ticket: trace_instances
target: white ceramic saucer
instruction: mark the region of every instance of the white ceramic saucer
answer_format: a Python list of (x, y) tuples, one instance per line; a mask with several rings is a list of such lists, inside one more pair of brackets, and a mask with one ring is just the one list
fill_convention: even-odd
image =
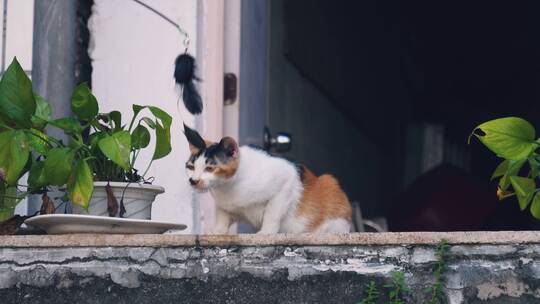
[(150, 220), (128, 219), (111, 217), (68, 214), (51, 214), (47, 215), (39, 215), (26, 220), (25, 224), (41, 228), (49, 234), (91, 233), (118, 234), (160, 234), (172, 229), (177, 230), (183, 230), (187, 228), (187, 225), (167, 222), (163, 222)]

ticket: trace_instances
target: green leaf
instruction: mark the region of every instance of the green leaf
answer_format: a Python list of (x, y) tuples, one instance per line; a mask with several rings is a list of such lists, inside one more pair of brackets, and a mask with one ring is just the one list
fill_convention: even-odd
[(531, 178), (536, 178), (540, 172), (540, 162), (534, 157), (532, 157), (528, 159), (530, 168), (531, 169), (530, 174), (531, 174)]
[(134, 104), (133, 103), (132, 108), (134, 113), (133, 117), (136, 117), (141, 110), (145, 108), (146, 108), (146, 106), (142, 106)]
[[(134, 113), (133, 120), (137, 116), (140, 111), (146, 108), (147, 108), (151, 111), (154, 116), (160, 120), (164, 128), (166, 129), (170, 128), (170, 127), (172, 123), (172, 117), (167, 113), (161, 109), (157, 107), (153, 106), (148, 106), (132, 105)], [(152, 121), (151, 120), (147, 118), (143, 118), (149, 125), (150, 127), (151, 121), (149, 124), (148, 120)]]
[(30, 188), (34, 189), (45, 186), (47, 185), (47, 181), (45, 173), (45, 166), (44, 168), (45, 163), (42, 161), (38, 161), (33, 163), (29, 173), (28, 179), (28, 183)]
[(522, 168), (526, 161), (527, 160), (512, 161), (511, 159), (508, 163), (508, 167), (507, 171), (500, 180), (499, 183), (499, 187), (504, 191), (506, 191), (510, 185), (510, 177), (515, 176), (519, 173), (520, 169)]
[(49, 138), (46, 134), (39, 130), (35, 129), (29, 129), (29, 131), (28, 140), (30, 147), (35, 151), (42, 155), (44, 155), (49, 151), (50, 147), (49, 143), (47, 141), (48, 137)]
[(50, 124), (65, 131), (67, 133), (75, 134), (79, 134), (82, 133), (82, 127), (79, 121), (73, 118), (69, 117), (64, 117), (66, 118), (55, 119), (57, 120), (50, 121)]
[(517, 176), (511, 176), (510, 179), (513, 188), (517, 196), (521, 211), (522, 210), (526, 209), (531, 200), (533, 195), (536, 188), (535, 182), (533, 179)]
[(32, 126), (37, 129), (43, 130), (47, 123), (51, 119), (52, 110), (50, 104), (42, 97), (34, 93), (36, 104), (36, 110), (34, 114), (31, 118)]
[(164, 111), (157, 107), (153, 106), (150, 106), (148, 107), (152, 113), (156, 118), (160, 119), (164, 128), (166, 129), (170, 128), (170, 127), (172, 123), (172, 117)]
[(149, 128), (150, 127), (151, 129), (155, 129), (156, 123), (151, 119), (147, 117), (144, 117), (140, 119), (145, 122)]
[(171, 152), (171, 142), (170, 127), (172, 123), (172, 117), (168, 114), (159, 108), (154, 106), (148, 106), (153, 115), (161, 121), (162, 125), (156, 124), (156, 148), (154, 152), (153, 159), (159, 159), (164, 157)]
[[(170, 128), (172, 123), (172, 117), (160, 108), (153, 106), (147, 106), (133, 105), (134, 116), (133, 119), (135, 118), (140, 111), (145, 108), (148, 108), (156, 118), (160, 120), (161, 124), (155, 122), (156, 138), (156, 145), (154, 153), (152, 159), (154, 160), (162, 158), (169, 154), (171, 150)], [(150, 127), (153, 122), (149, 119), (141, 119), (146, 122)]]
[(134, 104), (132, 105), (133, 111), (134, 114), (133, 115), (129, 126), (129, 130), (130, 132), (137, 116), (141, 110), (142, 110), (147, 107), (146, 106), (142, 106)]
[(496, 168), (492, 175), (490, 180), (494, 180), (495, 178), (503, 176), (508, 170), (509, 162), (511, 161), (507, 160), (505, 160), (499, 164)]
[(150, 139), (150, 134), (147, 128), (139, 124), (134, 130), (132, 134), (131, 135), (132, 148), (136, 149), (140, 149), (145, 148), (149, 145)]
[(83, 82), (76, 87), (71, 98), (71, 108), (74, 114), (79, 118), (83, 120), (90, 120), (97, 115), (99, 110), (97, 101), (95, 97), (88, 86), (87, 83)]
[(121, 121), (121, 117), (122, 117), (120, 112), (118, 111), (113, 111), (109, 113), (110, 120), (111, 119), (114, 123), (114, 128), (115, 130), (119, 130), (122, 128)]
[(72, 203), (80, 206), (85, 209), (87, 209), (94, 189), (92, 171), (90, 167), (86, 161), (82, 159), (76, 166), (69, 178), (67, 185), (67, 189), (69, 197)]
[(31, 116), (36, 112), (36, 102), (34, 98), (31, 81), (30, 80), (18, 62), (15, 57), (5, 72), (0, 82), (0, 119), (12, 127), (23, 127), (27, 128), (31, 126)]
[(17, 197), (17, 188), (13, 186), (7, 186), (4, 182), (0, 182), (0, 223), (12, 217), (14, 213), (15, 208), (22, 199)]
[(170, 128), (172, 123), (172, 117), (160, 108), (153, 106), (147, 106), (133, 105), (134, 116), (133, 120), (141, 110), (145, 108), (148, 108), (156, 118), (160, 120), (161, 124), (154, 122), (147, 118), (141, 119), (146, 122), (151, 128), (151, 123), (155, 124), (156, 136), (156, 145), (154, 153), (152, 159), (154, 160), (162, 158), (169, 154), (171, 150)]
[(10, 185), (15, 185), (17, 182), (29, 158), (30, 150), (26, 134), (21, 130), (12, 130), (8, 131), (0, 132), (0, 170), (5, 175), (4, 180)]
[(45, 161), (44, 166), (46, 179), (51, 183), (49, 184), (60, 186), (65, 185), (72, 170), (73, 165), (72, 165), (75, 155), (75, 151), (69, 148), (61, 147), (63, 148), (54, 148), (48, 151)]
[(537, 193), (534, 197), (534, 198), (531, 205), (530, 211), (533, 216), (534, 217), (540, 220), (540, 194)]
[(156, 145), (154, 153), (152, 159), (154, 160), (159, 159), (164, 157), (170, 153), (172, 148), (171, 149), (170, 129), (166, 129), (161, 126), (162, 125), (156, 124)]
[(475, 136), (488, 148), (499, 156), (506, 159), (517, 160), (526, 159), (538, 145), (535, 142), (535, 129), (530, 123), (523, 119), (515, 117), (508, 117), (489, 121), (477, 126), (471, 135)]
[(98, 145), (100, 140), (106, 137), (107, 135), (107, 133), (102, 131), (99, 131), (91, 134), (88, 139), (88, 143), (90, 144), (91, 150), (99, 149), (99, 147)]
[(98, 145), (105, 156), (125, 170), (129, 170), (129, 156), (131, 149), (131, 137), (128, 131), (121, 131), (114, 133), (110, 136), (105, 137), (99, 141)]
[(535, 194), (535, 192), (534, 191), (527, 193), (528, 194), (524, 197), (516, 196), (518, 197), (518, 201), (521, 210), (525, 210), (526, 208), (532, 200)]

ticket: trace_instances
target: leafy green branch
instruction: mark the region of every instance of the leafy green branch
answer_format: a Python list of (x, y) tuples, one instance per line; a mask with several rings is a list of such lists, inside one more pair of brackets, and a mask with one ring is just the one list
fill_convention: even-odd
[[(426, 289), (427, 294), (426, 303), (429, 304), (440, 304), (449, 302), (444, 291), (446, 281), (444, 275), (448, 268), (447, 263), (451, 247), (445, 239), (439, 241), (435, 250), (435, 255), (437, 260), (434, 275), (434, 284)], [(390, 304), (402, 304), (406, 303), (406, 298), (411, 292), (410, 288), (408, 288), (405, 282), (405, 275), (401, 272), (397, 271), (391, 273), (391, 281), (384, 286), (387, 290), (387, 294), (386, 294)], [(379, 289), (376, 283), (372, 280), (365, 286), (364, 293), (364, 298), (357, 304), (375, 304), (379, 301), (380, 295)]]
[(365, 290), (365, 297), (357, 304), (376, 304), (379, 298), (379, 293), (378, 288), (376, 283), (372, 280), (366, 285)]
[(540, 139), (536, 139), (536, 132), (534, 127), (527, 121), (521, 118), (515, 117), (507, 117), (489, 121), (479, 125), (473, 131), (469, 138), (469, 142), (473, 137), (478, 139), (490, 150), (503, 160), (496, 168), (493, 173), (491, 178), (492, 180), (499, 179), (497, 193), (499, 201), (510, 197), (516, 197), (521, 210), (525, 210), (530, 206), (530, 211), (533, 217), (540, 220), (540, 198), (539, 189), (537, 186), (540, 170), (540, 154), (536, 151), (540, 146)]
[(406, 295), (410, 294), (411, 290), (406, 286), (404, 274), (401, 272), (397, 271), (392, 273), (391, 278), (391, 282), (383, 287), (388, 288), (389, 304), (402, 304), (406, 303), (404, 299)]
[(434, 284), (426, 290), (428, 294), (428, 304), (440, 304), (447, 303), (447, 297), (444, 291), (445, 278), (444, 275), (448, 268), (447, 263), (450, 251), (450, 246), (446, 240), (441, 240), (438, 244), (435, 253), (436, 259), (437, 257), (437, 262), (434, 274), (435, 278)]

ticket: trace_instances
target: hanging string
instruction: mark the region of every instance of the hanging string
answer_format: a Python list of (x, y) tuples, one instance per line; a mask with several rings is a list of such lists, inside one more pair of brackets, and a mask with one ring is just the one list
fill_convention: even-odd
[(175, 22), (165, 15), (147, 4), (139, 0), (131, 0), (137, 3), (156, 14), (179, 30), (180, 33), (185, 36), (183, 43), (186, 48), (185, 52), (187, 52), (188, 46), (189, 48), (190, 38), (187, 32), (181, 28), (179, 24)]
[(185, 107), (190, 113), (195, 115), (201, 113), (203, 108), (202, 99), (194, 82), (201, 80), (195, 75), (196, 65), (195, 58), (188, 53), (188, 49), (190, 41), (190, 38), (187, 32), (182, 29), (179, 24), (178, 24), (162, 13), (145, 3), (139, 0), (131, 0), (152, 12), (178, 29), (181, 34), (185, 36), (183, 43), (185, 48), (184, 53), (178, 56), (175, 61), (175, 69), (174, 74), (175, 82), (179, 85), (182, 90), (182, 97)]

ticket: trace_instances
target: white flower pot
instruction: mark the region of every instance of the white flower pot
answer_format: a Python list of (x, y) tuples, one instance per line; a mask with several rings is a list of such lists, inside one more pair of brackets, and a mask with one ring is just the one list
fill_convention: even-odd
[[(123, 201), (126, 212), (123, 218), (138, 219), (151, 219), (151, 206), (157, 195), (165, 192), (163, 187), (147, 184), (116, 182), (109, 182), (111, 187), (119, 205), (123, 194)], [(94, 191), (87, 211), (77, 205), (73, 205), (73, 214), (79, 214), (103, 216), (108, 216), (106, 186), (108, 182), (94, 182)], [(117, 216), (119, 218), (119, 211)]]

